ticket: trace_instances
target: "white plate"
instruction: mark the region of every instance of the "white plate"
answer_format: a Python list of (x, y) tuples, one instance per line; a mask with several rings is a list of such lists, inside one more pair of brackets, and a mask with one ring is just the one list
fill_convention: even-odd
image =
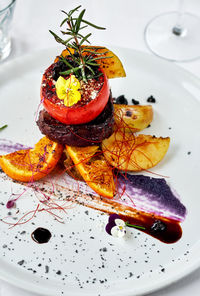
[[(198, 229), (200, 201), (199, 196), (199, 177), (200, 165), (199, 156), (200, 134), (200, 81), (195, 77), (172, 64), (166, 62), (151, 56), (131, 50), (119, 49), (114, 49), (124, 64), (127, 74), (127, 78), (110, 80), (114, 97), (124, 93), (128, 99), (139, 99), (141, 104), (147, 104), (146, 100), (151, 94), (156, 98), (156, 102), (153, 106), (155, 114), (153, 124), (144, 132), (161, 136), (171, 136), (171, 142), (170, 148), (165, 158), (153, 171), (160, 174), (169, 176), (169, 181), (179, 194), (188, 211), (188, 215), (183, 225), (183, 236), (177, 243), (170, 245), (164, 244), (149, 236), (135, 230), (131, 231), (131, 235), (125, 240), (116, 239), (100, 231), (99, 224), (107, 221), (107, 217), (99, 212), (85, 208), (81, 206), (76, 206), (64, 215), (64, 224), (57, 223), (51, 215), (43, 213), (38, 214), (27, 224), (8, 229), (8, 225), (0, 223), (1, 238), (0, 249), (0, 278), (20, 287), (45, 295), (113, 295), (118, 296), (141, 295), (161, 288), (185, 276), (200, 265), (200, 238)], [(31, 146), (41, 137), (35, 122), (35, 115), (39, 101), (41, 75), (60, 50), (50, 49), (15, 60), (2, 66), (0, 70), (0, 111), (1, 125), (8, 124), (8, 128), (0, 132), (0, 138), (4, 138)], [(1, 203), (0, 210), (1, 218), (12, 212), (11, 219), (23, 213), (28, 208), (34, 209), (37, 198), (31, 191), (27, 191), (17, 202), (17, 207), (20, 212), (16, 214), (17, 209), (8, 210)], [(16, 183), (0, 180), (1, 202), (5, 204), (11, 193), (22, 193), (24, 187)], [(44, 227), (51, 230), (52, 237), (48, 244), (38, 245), (31, 238), (31, 233), (38, 227)], [(21, 260), (22, 265), (18, 264)]]

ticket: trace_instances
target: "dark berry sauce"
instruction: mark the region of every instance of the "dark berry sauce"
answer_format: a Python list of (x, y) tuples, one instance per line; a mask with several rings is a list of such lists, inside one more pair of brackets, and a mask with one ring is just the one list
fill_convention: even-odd
[(144, 213), (140, 212), (140, 219), (120, 215), (123, 220), (129, 222), (129, 224), (139, 225), (145, 227), (145, 230), (140, 230), (155, 238), (163, 242), (168, 244), (177, 242), (181, 237), (182, 235), (182, 229), (180, 225), (180, 222), (175, 220), (169, 219), (162, 217), (157, 217), (153, 215), (148, 215)]
[(39, 228), (36, 229), (31, 235), (32, 239), (39, 244), (47, 243), (50, 239), (51, 238), (51, 234), (50, 231), (44, 228), (39, 227)]

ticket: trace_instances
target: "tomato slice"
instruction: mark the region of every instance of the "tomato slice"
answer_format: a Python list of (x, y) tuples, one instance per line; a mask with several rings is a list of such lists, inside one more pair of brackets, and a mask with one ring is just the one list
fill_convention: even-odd
[(80, 101), (70, 107), (65, 106), (57, 97), (53, 80), (50, 75), (48, 78), (49, 69), (53, 66), (51, 65), (45, 72), (42, 79), (41, 90), (41, 100), (45, 109), (52, 117), (65, 124), (83, 124), (91, 121), (97, 117), (103, 110), (107, 103), (109, 98), (109, 93), (110, 93), (108, 80), (103, 70), (100, 69), (103, 75), (101, 76), (102, 84), (100, 89), (97, 93), (96, 97), (90, 99), (84, 103)]

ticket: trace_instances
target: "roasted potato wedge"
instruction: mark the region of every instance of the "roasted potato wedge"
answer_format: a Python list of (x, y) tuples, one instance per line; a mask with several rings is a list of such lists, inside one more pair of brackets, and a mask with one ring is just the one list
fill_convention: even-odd
[(142, 130), (146, 128), (151, 122), (153, 118), (153, 110), (151, 105), (136, 105), (138, 106), (114, 104), (114, 114), (115, 126), (115, 130), (123, 130), (127, 132), (137, 132)]
[(137, 171), (146, 170), (153, 167), (162, 160), (166, 153), (168, 149), (170, 141), (169, 137), (164, 138), (160, 137), (158, 138), (154, 136), (139, 134), (141, 135), (136, 135), (129, 133), (115, 132), (107, 139), (103, 140), (102, 145), (102, 149), (105, 157), (108, 162), (113, 166), (120, 170), (127, 171)]
[[(84, 54), (87, 55), (90, 53), (87, 51), (93, 51), (95, 56), (95, 52), (98, 58), (98, 54), (101, 53), (103, 54), (103, 58), (96, 61), (104, 71), (108, 79), (113, 78), (121, 77), (125, 77), (126, 75), (125, 71), (122, 64), (120, 60), (113, 52), (108, 49), (104, 47), (94, 46), (84, 46), (86, 45), (83, 46), (85, 51)], [(63, 50), (62, 53), (63, 57), (68, 56), (69, 54), (69, 50), (73, 55), (74, 51), (74, 50), (70, 48), (71, 49), (66, 50), (68, 49)], [(57, 57), (54, 62), (57, 62), (59, 57)], [(109, 57), (107, 58), (105, 60), (105, 57)]]

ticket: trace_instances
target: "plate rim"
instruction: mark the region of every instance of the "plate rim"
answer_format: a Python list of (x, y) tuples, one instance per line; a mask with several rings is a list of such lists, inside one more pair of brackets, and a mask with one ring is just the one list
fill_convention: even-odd
[[(200, 267), (200, 257), (195, 259), (191, 260), (189, 265), (185, 266), (181, 271), (174, 275), (166, 278), (162, 280), (155, 286), (155, 284), (148, 284), (149, 288), (145, 287), (135, 295), (146, 295), (147, 293), (151, 293), (173, 284), (178, 281), (184, 278), (193, 272)], [(144, 56), (151, 62), (160, 64), (163, 68), (165, 65), (175, 71), (181, 73), (181, 75), (185, 75), (191, 82), (196, 84), (200, 90), (200, 79), (196, 75), (176, 64), (159, 58), (149, 53), (144, 52), (137, 50), (129, 48), (116, 46), (108, 46), (113, 50), (127, 50), (134, 53), (134, 55), (139, 56)], [(12, 282), (12, 278), (7, 277), (0, 267), (0, 279), (8, 283), (24, 290), (36, 293), (41, 295), (54, 295), (55, 292), (59, 292), (58, 290), (52, 291), (51, 290), (52, 294), (50, 292), (47, 287), (42, 287), (43, 291), (38, 292), (37, 284), (29, 283), (16, 276), (16, 281)], [(15, 68), (15, 63), (24, 59), (29, 59), (36, 55), (43, 54), (46, 52), (56, 52), (60, 47), (51, 47), (39, 50), (35, 50), (30, 53), (17, 57), (2, 64), (0, 71), (0, 75), (2, 70), (7, 67), (14, 66)], [(102, 295), (128, 296), (132, 296), (134, 291), (129, 288), (125, 292), (113, 293), (108, 292), (108, 293), (102, 291)], [(73, 293), (70, 295), (91, 295), (88, 291), (84, 292), (84, 288), (80, 293)], [(194, 97), (195, 98), (200, 104), (200, 99)]]

